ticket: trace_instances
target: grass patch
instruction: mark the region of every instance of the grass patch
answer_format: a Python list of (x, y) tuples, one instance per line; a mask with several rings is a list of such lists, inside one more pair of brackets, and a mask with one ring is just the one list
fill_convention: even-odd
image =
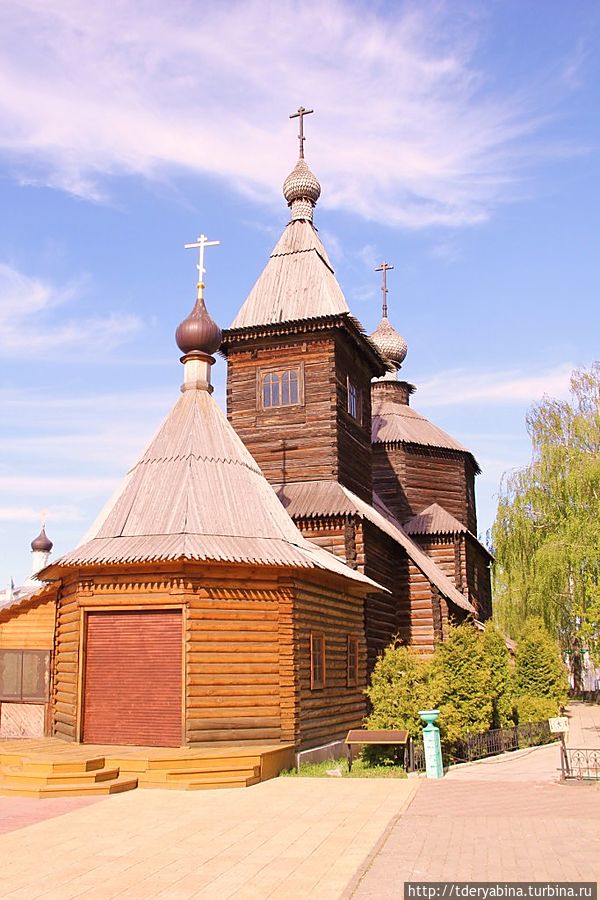
[[(301, 765), (300, 770), (294, 769), (279, 773), (284, 777), (309, 777), (318, 778), (329, 777), (362, 778), (406, 778), (407, 774), (401, 766), (391, 765), (370, 765), (359, 757), (353, 763), (352, 771), (349, 773), (347, 759), (331, 760), (315, 763), (306, 763)], [(328, 776), (328, 770), (337, 770), (341, 771), (341, 776)]]

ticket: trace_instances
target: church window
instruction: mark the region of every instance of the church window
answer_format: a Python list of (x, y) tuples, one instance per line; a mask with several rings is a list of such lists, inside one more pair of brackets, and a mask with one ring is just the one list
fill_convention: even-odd
[(358, 653), (358, 638), (349, 635), (347, 639), (347, 686), (356, 686), (358, 683), (358, 678), (359, 674), (358, 667), (359, 658)]
[(5, 650), (0, 652), (0, 701), (9, 702), (35, 702), (42, 703), (47, 701), (49, 689), (49, 673), (50, 653), (46, 651)]
[(299, 370), (296, 368), (279, 371), (271, 371), (262, 375), (261, 393), (262, 405), (264, 409), (277, 407), (297, 405), (301, 402)]
[(347, 409), (349, 414), (360, 423), (362, 418), (361, 399), (360, 393), (355, 383), (348, 377), (347, 384)]
[(325, 639), (323, 634), (311, 633), (310, 638), (310, 674), (311, 678), (310, 683), (311, 690), (319, 689), (325, 687)]

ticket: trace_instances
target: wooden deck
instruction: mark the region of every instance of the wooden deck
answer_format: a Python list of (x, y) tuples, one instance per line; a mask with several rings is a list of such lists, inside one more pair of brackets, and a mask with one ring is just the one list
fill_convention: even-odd
[(228, 787), (246, 787), (276, 776), (280, 771), (293, 765), (295, 747), (290, 744), (206, 745), (201, 748), (175, 748), (80, 744), (67, 743), (56, 738), (0, 740), (0, 795), (47, 797), (107, 794), (137, 788), (156, 788), (182, 790), (197, 790)]

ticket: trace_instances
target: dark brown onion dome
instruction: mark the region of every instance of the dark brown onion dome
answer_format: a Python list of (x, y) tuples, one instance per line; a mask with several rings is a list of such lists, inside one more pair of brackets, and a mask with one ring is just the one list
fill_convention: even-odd
[(40, 533), (31, 543), (31, 547), (32, 551), (50, 552), (53, 547), (53, 543), (46, 534), (44, 525)]
[(176, 342), (182, 353), (187, 354), (196, 352), (208, 354), (213, 354), (218, 350), (222, 342), (222, 333), (219, 327), (208, 313), (203, 298), (199, 296), (191, 313), (181, 322), (176, 331)]

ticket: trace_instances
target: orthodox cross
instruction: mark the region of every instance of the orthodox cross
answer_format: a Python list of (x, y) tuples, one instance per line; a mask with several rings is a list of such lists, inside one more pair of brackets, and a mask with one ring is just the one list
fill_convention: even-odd
[(388, 291), (387, 286), (387, 271), (395, 269), (395, 268), (384, 261), (374, 271), (382, 271), (382, 314), (385, 319), (387, 316), (387, 295)]
[(311, 114), (315, 111), (311, 109), (308, 110), (301, 106), (296, 113), (290, 115), (289, 118), (299, 118), (299, 150), (300, 150), (299, 154), (300, 158), (304, 158), (304, 141), (305, 141), (303, 125), (303, 120), (305, 115)]
[(201, 286), (203, 286), (203, 276), (205, 272), (204, 263), (204, 255), (205, 247), (219, 245), (221, 241), (209, 241), (206, 236), (206, 235), (202, 234), (198, 237), (196, 242), (184, 245), (185, 249), (199, 248), (199, 262), (197, 266), (198, 272), (199, 273), (198, 280), (199, 298), (201, 295)]

